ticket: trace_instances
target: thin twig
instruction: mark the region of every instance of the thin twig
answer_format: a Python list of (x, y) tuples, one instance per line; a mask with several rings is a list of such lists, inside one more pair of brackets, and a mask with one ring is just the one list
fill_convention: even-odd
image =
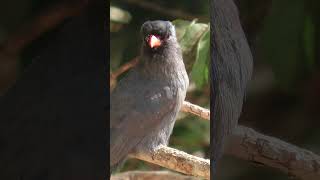
[(139, 61), (139, 57), (136, 57), (134, 58), (120, 67), (120, 68), (115, 71), (111, 73), (110, 78), (115, 79), (117, 79), (119, 75), (120, 76), (123, 73), (127, 71), (131, 68), (135, 66)]
[(210, 120), (210, 110), (203, 108), (199, 106), (186, 101), (184, 101), (181, 109), (182, 112), (190, 113), (198, 116), (203, 119), (208, 120)]
[(139, 57), (136, 57), (134, 58), (120, 67), (120, 68), (113, 72), (110, 72), (110, 91), (112, 91), (115, 87), (117, 83), (117, 78), (123, 73), (127, 71), (133, 67), (137, 64), (138, 64), (139, 60)]
[(165, 167), (185, 174), (203, 178), (210, 179), (210, 160), (205, 159), (197, 157), (175, 149), (165, 146), (160, 145), (158, 148), (155, 152), (151, 154), (145, 153), (132, 154), (131, 157), (132, 157), (145, 161)]

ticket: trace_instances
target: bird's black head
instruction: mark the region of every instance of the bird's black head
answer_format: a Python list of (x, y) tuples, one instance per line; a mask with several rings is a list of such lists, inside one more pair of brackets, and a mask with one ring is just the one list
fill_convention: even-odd
[(165, 47), (170, 39), (175, 39), (176, 35), (175, 34), (175, 29), (171, 22), (167, 21), (155, 20), (157, 21), (148, 21), (143, 24), (141, 28), (141, 33), (145, 47), (151, 50), (156, 50)]

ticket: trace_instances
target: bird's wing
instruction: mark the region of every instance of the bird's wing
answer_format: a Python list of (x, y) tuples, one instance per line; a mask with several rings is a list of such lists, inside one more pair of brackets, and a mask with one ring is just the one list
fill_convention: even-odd
[(168, 92), (168, 88), (156, 88), (158, 85), (136, 84), (137, 82), (119, 84), (111, 95), (111, 102), (110, 135), (110, 165), (118, 164), (117, 163), (127, 156), (127, 155), (146, 135), (155, 130), (155, 128), (159, 125), (166, 115), (173, 111), (176, 105), (176, 101), (170, 89)]

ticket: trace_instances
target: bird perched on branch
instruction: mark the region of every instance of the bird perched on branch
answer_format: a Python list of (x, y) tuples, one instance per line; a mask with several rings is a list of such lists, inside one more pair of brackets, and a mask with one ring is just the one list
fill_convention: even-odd
[(147, 21), (141, 26), (142, 46), (139, 64), (130, 71), (119, 83), (111, 94), (110, 115), (110, 170), (113, 171), (124, 161), (129, 153), (140, 152), (151, 152), (159, 145), (167, 145), (178, 113), (186, 95), (186, 92), (189, 82), (182, 57), (182, 53), (176, 37), (174, 26), (168, 21), (158, 21)]
[(211, 160), (214, 160), (210, 167), (214, 167), (215, 163), (219, 160), (222, 155), (224, 143), (227, 136), (230, 135), (237, 125), (242, 109), (243, 102), (248, 82), (251, 76), (253, 67), (252, 57), (250, 49), (244, 33), (242, 29), (236, 5), (234, 4), (233, 0), (210, 0), (210, 16), (211, 41), (211, 99), (210, 104), (212, 110), (211, 117)]

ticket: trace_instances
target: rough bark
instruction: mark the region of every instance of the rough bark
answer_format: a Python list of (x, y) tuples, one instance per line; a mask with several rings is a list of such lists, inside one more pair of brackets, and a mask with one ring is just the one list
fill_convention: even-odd
[(159, 146), (159, 147), (155, 153), (151, 154), (146, 153), (134, 154), (130, 156), (144, 161), (145, 161), (165, 167), (185, 174), (203, 178), (210, 179), (210, 160), (208, 160), (191, 155), (188, 154), (182, 151), (177, 150), (169, 147), (163, 146)]
[(250, 128), (242, 126), (238, 126), (234, 133), (230, 138), (227, 144), (225, 149), (225, 153), (239, 158), (248, 161), (256, 162), (260, 164), (278, 169), (290, 176), (294, 176), (300, 179), (309, 180), (316, 180), (320, 179), (320, 157), (312, 152), (288, 143), (276, 138), (258, 133), (258, 132)]
[(111, 180), (170, 180), (198, 180), (201, 178), (190, 177), (192, 176), (186, 176), (171, 172), (167, 171), (130, 171), (128, 172), (120, 173), (116, 175), (112, 176), (111, 175)]
[[(320, 156), (312, 152), (296, 146), (281, 140), (274, 137), (264, 135), (250, 128), (242, 126), (238, 126), (233, 133), (228, 139), (224, 153), (244, 160), (253, 162), (270, 167), (275, 168), (289, 175), (305, 180), (316, 180), (320, 179)], [(182, 107), (181, 110), (187, 112), (185, 109), (195, 109), (199, 106), (189, 103), (182, 104), (189, 107)], [(193, 114), (197, 115), (201, 117), (201, 113), (196, 113), (193, 110)], [(209, 121), (209, 118), (205, 119)], [(210, 118), (210, 112), (208, 109), (209, 113)]]

